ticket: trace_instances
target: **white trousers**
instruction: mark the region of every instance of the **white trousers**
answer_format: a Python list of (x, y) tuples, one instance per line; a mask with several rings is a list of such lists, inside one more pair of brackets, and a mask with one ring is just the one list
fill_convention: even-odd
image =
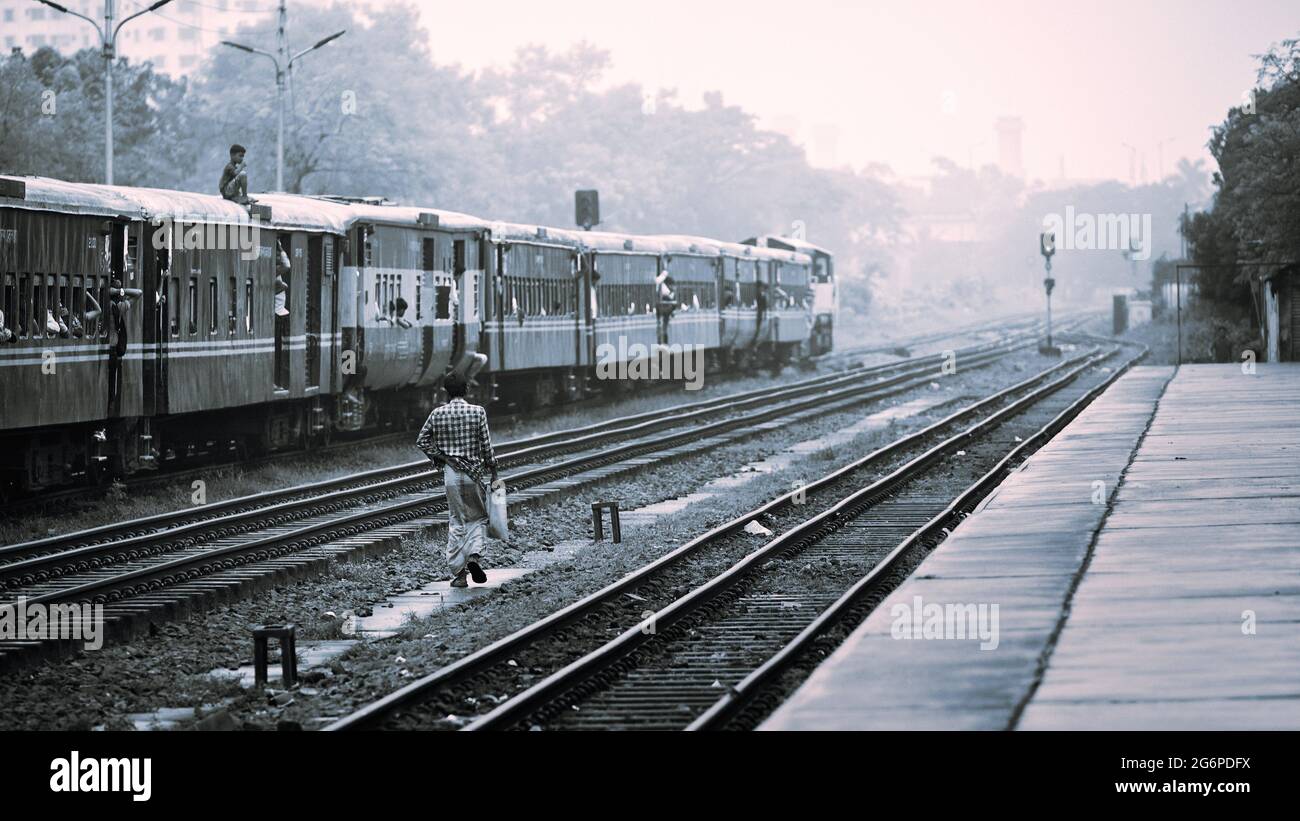
[(487, 506), (484, 488), (470, 476), (447, 464), (444, 468), (444, 482), (449, 514), (448, 539), (446, 557), (452, 573), (457, 574), (463, 571), (470, 556), (482, 554), (488, 522)]

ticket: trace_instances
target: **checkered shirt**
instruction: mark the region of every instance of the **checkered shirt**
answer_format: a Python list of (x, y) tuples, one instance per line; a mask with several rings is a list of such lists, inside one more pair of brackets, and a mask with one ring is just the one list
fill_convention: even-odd
[(463, 398), (457, 397), (432, 411), (417, 437), (416, 444), (431, 460), (448, 462), (458, 469), (480, 481), (484, 470), (496, 467), (490, 437), (486, 412), (483, 407), (469, 403)]

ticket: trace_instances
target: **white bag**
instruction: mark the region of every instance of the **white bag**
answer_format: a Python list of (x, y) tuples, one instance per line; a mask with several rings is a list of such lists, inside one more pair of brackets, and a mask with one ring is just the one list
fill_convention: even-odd
[(492, 538), (502, 540), (508, 540), (507, 498), (504, 481), (498, 480), (492, 487), (489, 496), (488, 504), (489, 520), (488, 535)]

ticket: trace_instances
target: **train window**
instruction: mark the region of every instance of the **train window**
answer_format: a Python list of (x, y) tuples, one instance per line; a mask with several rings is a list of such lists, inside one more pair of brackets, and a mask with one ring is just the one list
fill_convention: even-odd
[[(72, 302), (70, 279), (67, 274), (59, 275), (58, 296), (58, 300), (55, 314), (57, 318), (62, 320), (65, 325), (69, 323), (71, 318), (72, 312), (70, 306)], [(66, 309), (68, 317), (64, 319), (63, 314)]]
[(0, 295), (0, 309), (3, 313), (3, 317), (0, 321), (0, 328), (9, 330), (13, 333), (17, 333), (16, 313), (17, 295), (14, 275), (5, 273), (3, 283), (3, 291)]
[(198, 281), (197, 277), (189, 277), (186, 299), (187, 305), (188, 335), (196, 335), (198, 331), (198, 300), (199, 296), (198, 287)]
[[(127, 287), (131, 287), (135, 282), (139, 250), (137, 237), (128, 233), (127, 242), (127, 247), (125, 261), (125, 276), (122, 283)], [(124, 232), (129, 230), (125, 225), (123, 227)]]
[(167, 309), (170, 316), (170, 332), (172, 336), (179, 336), (180, 330), (179, 277), (173, 277), (168, 280), (168, 290), (166, 298), (167, 302)]
[(31, 307), (31, 290), (30, 279), (28, 275), (23, 274), (18, 276), (17, 285), (17, 305), (13, 317), (9, 321), (13, 323), (15, 331), (21, 339), (28, 336), (33, 314)]
[(431, 272), (435, 270), (436, 263), (435, 260), (435, 242), (434, 238), (424, 238), (422, 245), (422, 270)]
[(232, 276), (228, 281), (229, 290), (228, 295), (228, 335), (234, 335), (237, 333), (239, 312), (238, 307), (238, 291), (239, 293), (237, 278)]
[(109, 313), (111, 302), (111, 289), (110, 285), (111, 281), (110, 276), (100, 276), (98, 282), (97, 289), (100, 295), (100, 304), (102, 309), (98, 324), (99, 336), (103, 339), (107, 339), (110, 331), (110, 317)]
[(46, 313), (45, 318), (47, 326), (47, 336), (53, 338), (59, 336), (58, 323), (58, 308), (59, 292), (56, 276), (50, 274), (46, 277), (45, 300)]
[(218, 282), (216, 277), (209, 277), (208, 299), (209, 317), (208, 330), (209, 334), (216, 334), (218, 326)]
[(80, 333), (74, 331), (74, 335), (80, 337), (85, 333), (83, 325), (85, 308), (84, 291), (84, 278), (75, 274), (70, 281), (70, 301), (67, 306), (69, 310), (70, 317), (69, 324), (71, 330), (72, 320), (76, 321), (77, 325), (83, 329)]
[(435, 289), (435, 319), (447, 319), (451, 318), (450, 306), (451, 288), (449, 281), (448, 283), (439, 283)]
[(34, 336), (53, 336), (56, 335), (48, 330), (47, 312), (49, 308), (48, 295), (48, 288), (45, 275), (37, 275), (33, 280), (34, 294), (33, 298), (35, 327)]
[(252, 334), (254, 326), (253, 317), (254, 293), (254, 277), (247, 277), (245, 284), (245, 295), (244, 318), (245, 329), (247, 333)]
[(94, 338), (98, 327), (97, 319), (92, 320), (86, 318), (86, 313), (92, 309), (91, 300), (93, 296), (94, 282), (94, 277), (79, 277), (75, 280), (77, 284), (77, 320), (82, 323), (83, 335), (88, 338)]
[(333, 239), (327, 237), (324, 241), (324, 275), (327, 277), (333, 276), (334, 270), (334, 256), (335, 252)]
[(418, 323), (422, 319), (422, 295), (425, 289), (425, 275), (417, 279), (417, 285), (415, 289), (415, 318)]

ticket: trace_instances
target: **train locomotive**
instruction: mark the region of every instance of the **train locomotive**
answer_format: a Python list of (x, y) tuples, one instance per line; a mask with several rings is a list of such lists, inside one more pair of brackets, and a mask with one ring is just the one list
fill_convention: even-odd
[[(214, 196), (168, 190), (68, 183), (43, 177), (0, 177), (0, 492), (9, 495), (133, 475), (217, 446), (245, 455), (311, 447), (345, 434), (416, 427), (435, 403), (441, 379), (454, 368), (471, 376), (476, 401), (525, 411), (635, 387), (628, 379), (606, 379), (601, 365), (622, 364), (655, 349), (700, 354), (706, 372), (778, 368), (829, 350), (833, 279), (830, 253), (797, 240), (767, 236), (736, 244), (699, 237), (626, 235), (492, 221), (445, 210), (391, 204), (381, 199), (260, 193), (252, 210)], [(671, 276), (674, 306), (665, 316), (656, 282)]]

